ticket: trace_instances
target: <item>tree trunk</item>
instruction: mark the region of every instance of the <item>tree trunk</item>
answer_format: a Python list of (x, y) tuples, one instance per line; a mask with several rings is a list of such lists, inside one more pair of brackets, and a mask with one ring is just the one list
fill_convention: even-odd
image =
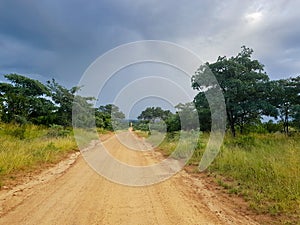
[(289, 132), (289, 123), (288, 118), (287, 116), (286, 123), (286, 133), (288, 136)]
[(243, 130), (244, 126), (242, 123), (240, 126), (240, 134), (243, 134)]
[(286, 109), (284, 123), (284, 130), (287, 136), (289, 133), (289, 128), (288, 113), (288, 109)]
[(235, 128), (234, 123), (230, 123), (231, 132), (233, 137), (236, 137), (236, 132)]
[(227, 117), (229, 122), (231, 132), (233, 137), (236, 137), (235, 122), (234, 117), (232, 111), (231, 113), (227, 113)]

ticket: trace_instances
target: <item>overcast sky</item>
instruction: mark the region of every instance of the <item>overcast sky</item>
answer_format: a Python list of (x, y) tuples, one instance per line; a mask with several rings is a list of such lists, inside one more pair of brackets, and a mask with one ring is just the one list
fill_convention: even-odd
[(0, 0), (0, 74), (15, 72), (45, 81), (53, 77), (63, 84), (68, 87), (76, 85), (86, 68), (98, 57), (107, 51), (119, 45), (134, 41), (151, 39), (169, 41), (173, 42), (188, 48), (198, 54), (203, 61), (214, 62), (219, 55), (233, 56), (239, 52), (242, 45), (253, 48), (255, 58), (265, 65), (265, 69), (271, 79), (285, 78), (300, 74), (300, 15), (299, 11), (300, 1), (277, 0), (273, 1), (250, 1), (230, 0), (226, 1), (200, 0), (175, 1), (169, 0), (107, 0), (88, 1), (82, 0)]

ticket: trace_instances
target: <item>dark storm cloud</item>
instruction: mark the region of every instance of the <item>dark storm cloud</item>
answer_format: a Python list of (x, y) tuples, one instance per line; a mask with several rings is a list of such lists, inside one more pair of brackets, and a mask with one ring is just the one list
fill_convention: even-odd
[(3, 0), (0, 3), (0, 73), (17, 72), (27, 74), (39, 75), (47, 79), (54, 77), (68, 85), (75, 85), (82, 74), (92, 61), (109, 49), (128, 42), (146, 39), (161, 39), (167, 41), (172, 41), (187, 47), (196, 52), (205, 61), (215, 61), (218, 55), (234, 55), (240, 50), (240, 46), (244, 44), (254, 49), (256, 57), (264, 64), (269, 75), (274, 78), (285, 77), (299, 73), (299, 54), (300, 44), (298, 22), (300, 18), (297, 10), (300, 6), (297, 1), (250, 1), (239, 1), (235, 0), (225, 1), (156, 1), (127, 0), (123, 1), (89, 1), (77, 0), (29, 1)]
[(14, 70), (26, 73), (38, 73), (47, 76), (55, 76), (63, 80), (78, 79), (88, 65), (99, 55), (113, 47), (124, 42), (130, 41), (130, 36), (134, 36), (134, 32), (126, 32), (126, 28), (117, 22), (125, 21), (119, 8), (114, 9), (111, 5), (102, 2), (68, 1), (50, 1), (46, 3), (39, 1), (2, 1), (0, 8), (0, 35), (1, 39), (0, 44), (1, 47), (0, 64), (2, 70)]

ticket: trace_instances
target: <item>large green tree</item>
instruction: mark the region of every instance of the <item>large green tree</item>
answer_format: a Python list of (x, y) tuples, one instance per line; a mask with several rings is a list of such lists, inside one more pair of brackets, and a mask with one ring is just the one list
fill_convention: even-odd
[(170, 110), (164, 110), (160, 107), (148, 107), (143, 111), (142, 111), (140, 115), (139, 114), (138, 119), (146, 120), (151, 121), (149, 120), (154, 120), (158, 118), (165, 120), (171, 115), (171, 114)]
[(55, 107), (49, 98), (50, 93), (47, 87), (40, 82), (36, 80), (28, 78), (24, 76), (16, 74), (8, 74), (4, 77), (10, 82), (6, 83), (0, 83), (0, 93), (2, 114), (1, 114), (3, 122), (11, 122), (13, 121), (21, 123), (30, 122), (41, 124), (48, 124), (52, 123), (53, 119), (52, 113)]
[[(267, 75), (264, 71), (264, 66), (257, 60), (253, 60), (252, 57), (253, 50), (242, 45), (242, 51), (236, 55), (238, 56), (227, 58), (226, 56), (222, 57), (219, 56), (216, 62), (212, 63), (207, 63), (207, 65), (215, 76), (222, 90), (225, 100), (228, 124), (234, 137), (236, 134), (237, 125), (242, 133), (245, 125), (256, 121), (260, 119), (261, 115), (272, 115), (276, 114), (276, 109), (267, 101), (265, 85), (269, 79)], [(192, 78), (192, 87), (200, 92), (213, 91), (214, 87), (209, 87), (203, 88), (201, 81), (202, 72), (197, 71)], [(196, 96), (195, 103), (199, 102), (199, 96)], [(198, 108), (201, 106), (197, 103)]]
[(152, 128), (157, 130), (162, 131), (165, 129), (169, 132), (180, 130), (180, 121), (178, 113), (174, 114), (169, 110), (165, 110), (160, 107), (147, 107), (146, 109), (142, 111), (138, 118), (140, 121), (135, 126), (136, 129), (147, 130), (149, 129), (149, 124), (152, 124)]
[(269, 95), (268, 96), (269, 101), (273, 106), (277, 108), (277, 110), (280, 120), (283, 125), (283, 130), (287, 135), (289, 132), (289, 128), (291, 124), (296, 125), (294, 126), (299, 127), (300, 111), (299, 112), (300, 106), (300, 75), (299, 77), (270, 81), (268, 84)]
[(92, 112), (93, 108), (91, 103), (88, 103), (95, 99), (92, 97), (84, 97), (76, 94), (81, 88), (76, 86), (68, 89), (56, 82), (54, 78), (50, 81), (47, 81), (47, 86), (50, 91), (50, 95), (56, 106), (56, 109), (53, 114), (55, 118), (55, 123), (60, 125), (67, 126), (72, 126), (72, 112), (75, 114), (76, 122), (73, 126), (82, 127), (88, 127), (93, 125), (93, 121)]

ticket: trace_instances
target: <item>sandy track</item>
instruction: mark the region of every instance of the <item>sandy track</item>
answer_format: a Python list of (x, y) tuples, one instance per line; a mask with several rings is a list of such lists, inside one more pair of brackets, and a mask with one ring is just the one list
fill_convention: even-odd
[[(0, 224), (29, 224), (40, 225), (44, 224), (73, 225), (78, 224), (89, 225), (96, 224), (115, 225), (124, 224), (129, 225), (170, 224), (197, 224), (201, 225), (208, 224), (257, 224), (246, 216), (240, 214), (227, 203), (219, 200), (215, 193), (207, 188), (200, 179), (194, 178), (182, 171), (171, 178), (161, 183), (145, 187), (132, 187), (116, 184), (100, 176), (87, 165), (84, 159), (80, 156), (75, 163), (60, 176), (53, 175), (53, 178), (35, 185), (26, 187), (21, 190), (10, 195), (2, 192), (0, 196), (1, 212)], [(105, 146), (109, 149), (110, 153), (120, 160), (137, 165), (146, 165), (157, 161), (160, 157), (158, 153), (132, 151), (122, 145), (113, 137), (105, 141)], [(128, 140), (137, 143), (141, 146), (144, 144), (131, 135), (126, 133)]]

